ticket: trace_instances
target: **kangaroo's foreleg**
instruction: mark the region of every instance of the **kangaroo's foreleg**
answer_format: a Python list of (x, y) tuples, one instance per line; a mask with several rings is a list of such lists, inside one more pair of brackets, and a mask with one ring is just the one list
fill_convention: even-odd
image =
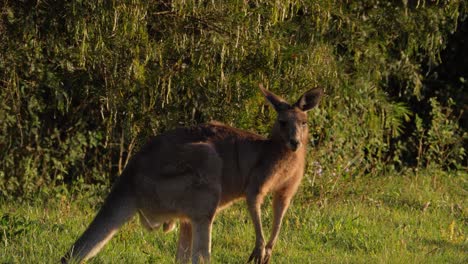
[(176, 263), (182, 264), (186, 264), (190, 262), (191, 255), (192, 249), (192, 230), (191, 223), (186, 221), (180, 221), (180, 231), (179, 235), (178, 246), (176, 256)]
[(265, 254), (265, 246), (261, 218), (261, 206), (263, 202), (263, 196), (256, 193), (247, 193), (247, 201), (248, 209), (254, 225), (255, 232), (256, 238), (255, 247), (249, 258), (247, 262), (250, 263), (252, 260), (256, 264), (261, 264)]
[(265, 248), (265, 254), (263, 259), (262, 264), (267, 264), (270, 260), (273, 248), (277, 240), (281, 227), (283, 218), (289, 206), (292, 197), (289, 193), (281, 192), (275, 192), (273, 199), (273, 214), (274, 216), (272, 230), (269, 240)]

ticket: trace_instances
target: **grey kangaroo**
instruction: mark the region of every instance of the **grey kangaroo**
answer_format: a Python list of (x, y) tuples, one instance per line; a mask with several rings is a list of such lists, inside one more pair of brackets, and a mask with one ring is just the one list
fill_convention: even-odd
[[(257, 264), (270, 263), (272, 250), (278, 237), (283, 218), (292, 198), (296, 192), (304, 173), (306, 150), (308, 139), (307, 112), (318, 104), (323, 93), (322, 89), (317, 88), (307, 91), (292, 105), (260, 85), (260, 90), (277, 113), (277, 118), (272, 128), (269, 138), (214, 122), (187, 128), (178, 128), (158, 135), (151, 139), (129, 162), (108, 196), (98, 214), (84, 233), (75, 243), (62, 259), (62, 263), (85, 261), (97, 254), (122, 225), (138, 213), (142, 225), (150, 230), (163, 226), (165, 230), (173, 229), (176, 218), (180, 221), (180, 231), (176, 256), (176, 263), (209, 263), (211, 248), (211, 229), (216, 213), (236, 200), (245, 198), (255, 230), (255, 246), (248, 260)], [(268, 192), (273, 192), (273, 224), (269, 240), (265, 243), (261, 219), (261, 206), (265, 196)]]

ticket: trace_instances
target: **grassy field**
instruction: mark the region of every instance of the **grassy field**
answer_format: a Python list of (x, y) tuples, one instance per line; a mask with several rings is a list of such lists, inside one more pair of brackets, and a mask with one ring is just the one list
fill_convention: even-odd
[[(374, 178), (342, 179), (322, 178), (316, 179), (313, 186), (307, 177), (286, 217), (279, 241), (274, 252), (273, 263), (468, 263), (467, 216), (468, 178), (465, 172), (451, 173), (426, 172), (419, 175), (412, 174), (404, 176), (397, 175)], [(60, 197), (34, 202), (0, 202), (0, 263), (58, 263), (61, 256), (90, 222), (102, 199), (82, 196), (78, 197)], [(89, 263), (173, 263), (177, 232), (165, 234), (160, 231), (149, 233), (142, 229), (135, 218), (121, 229), (105, 248)], [(213, 263), (245, 263), (254, 244), (254, 231), (242, 201), (219, 214), (214, 224), (212, 257)], [(264, 208), (264, 224), (266, 230), (271, 224), (270, 202), (266, 201)]]

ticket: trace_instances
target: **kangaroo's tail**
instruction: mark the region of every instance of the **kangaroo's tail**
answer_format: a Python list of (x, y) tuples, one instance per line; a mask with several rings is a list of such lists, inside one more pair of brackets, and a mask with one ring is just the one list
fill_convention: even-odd
[(130, 177), (126, 177), (126, 171), (114, 185), (104, 204), (92, 222), (86, 230), (61, 260), (62, 263), (67, 263), (71, 261), (74, 263), (80, 263), (96, 255), (104, 245), (108, 242), (121, 226), (132, 218), (135, 214), (137, 210), (135, 194), (133, 189), (129, 183)]

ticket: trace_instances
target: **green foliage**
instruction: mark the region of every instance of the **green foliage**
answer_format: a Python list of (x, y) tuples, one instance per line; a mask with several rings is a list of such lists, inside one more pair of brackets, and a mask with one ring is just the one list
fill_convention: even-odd
[(0, 227), (1, 233), (0, 237), (2, 241), (6, 241), (26, 234), (37, 228), (37, 224), (33, 221), (28, 221), (25, 217), (16, 215), (5, 214), (0, 217)]
[[(131, 155), (152, 135), (180, 125), (189, 125), (216, 119), (238, 127), (267, 134), (272, 113), (262, 105), (264, 101), (256, 87), (260, 81), (269, 89), (292, 100), (312, 86), (325, 87), (326, 96), (319, 109), (312, 112), (310, 120), (312, 135), (311, 145), (318, 148), (313, 158), (327, 175), (355, 176), (367, 173), (377, 174), (406, 166), (427, 166), (430, 159), (432, 165), (451, 169), (466, 165), (463, 143), (466, 138), (465, 128), (452, 121), (439, 126), (445, 116), (459, 115), (463, 104), (460, 98), (453, 104), (447, 104), (450, 94), (437, 97), (438, 104), (432, 103), (429, 91), (449, 90), (443, 82), (436, 87), (426, 84), (426, 72), (444, 62), (440, 54), (448, 44), (448, 36), (460, 28), (468, 13), (465, 1), (308, 1), (181, 1), (40, 1), (6, 1), (1, 5), (0, 30), (0, 97), (3, 103), (0, 107), (0, 196), (19, 196), (48, 191), (51, 186), (86, 184), (106, 185), (122, 170)], [(450, 82), (451, 87), (465, 87), (460, 84)], [(425, 111), (424, 106), (433, 106), (432, 111)]]
[(429, 124), (427, 129), (424, 128), (422, 119), (416, 116), (416, 123), (415, 138), (419, 139), (418, 146), (419, 151), (418, 156), (418, 162), (422, 162), (427, 168), (439, 164), (445, 164), (455, 166), (459, 166), (466, 156), (465, 150), (462, 145), (463, 139), (468, 139), (468, 135), (465, 131), (461, 134), (457, 120), (453, 120), (453, 110), (449, 107), (454, 105), (453, 100), (449, 100), (447, 108), (442, 108), (440, 104), (434, 97), (429, 100), (432, 107), (431, 113), (431, 123)]

